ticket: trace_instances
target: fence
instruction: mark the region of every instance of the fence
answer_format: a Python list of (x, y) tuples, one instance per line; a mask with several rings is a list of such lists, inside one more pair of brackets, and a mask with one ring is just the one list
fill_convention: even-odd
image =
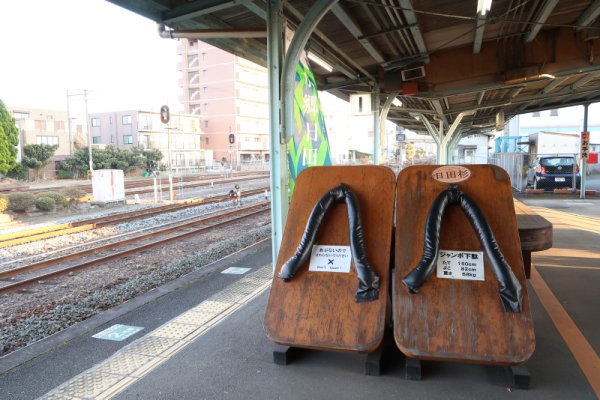
[(525, 153), (496, 153), (488, 159), (489, 164), (494, 164), (504, 169), (510, 177), (512, 186), (515, 189), (519, 191), (524, 191), (527, 186), (527, 175), (529, 163), (529, 154)]
[(549, 190), (566, 188), (573, 190), (580, 188), (581, 180), (579, 169), (579, 154), (540, 154), (531, 156), (526, 153), (497, 153), (489, 159), (489, 163), (495, 164), (506, 170), (510, 177), (513, 188), (519, 191), (523, 191), (528, 187), (536, 189)]

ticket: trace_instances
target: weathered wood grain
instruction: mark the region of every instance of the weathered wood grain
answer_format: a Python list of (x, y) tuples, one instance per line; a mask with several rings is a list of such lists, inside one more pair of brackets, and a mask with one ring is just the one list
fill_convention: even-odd
[[(276, 343), (289, 346), (333, 350), (360, 352), (373, 352), (382, 341), (388, 303), (390, 276), (390, 259), (394, 213), (395, 175), (389, 168), (374, 166), (359, 166), (355, 167), (314, 167), (304, 170), (298, 177), (287, 220), (265, 316), (264, 326), (268, 336)], [(308, 272), (308, 262), (290, 283), (276, 277), (282, 266), (296, 251), (312, 209), (323, 193), (344, 182), (356, 195), (359, 201), (369, 263), (380, 278), (380, 293), (377, 301), (356, 303), (354, 297), (358, 282), (353, 262), (350, 273)], [(315, 244), (350, 246), (347, 211), (345, 204), (335, 204), (323, 222)]]
[[(411, 294), (401, 279), (417, 265), (422, 255), (425, 222), (430, 207), (436, 196), (448, 186), (433, 179), (430, 175), (437, 166), (418, 166), (404, 169), (398, 177), (397, 190), (397, 214), (395, 256), (395, 276), (393, 300), (394, 330), (395, 340), (401, 351), (412, 358), (505, 365), (516, 365), (526, 362), (534, 351), (535, 341), (521, 252), (521, 248), (509, 178), (502, 169), (491, 165), (470, 165), (471, 178), (458, 184), (459, 188), (472, 198), (480, 208), (488, 221), (503, 254), (521, 284), (524, 294), (523, 312), (513, 313), (503, 311), (498, 292), (498, 285), (485, 258), (485, 281), (438, 279), (434, 273), (416, 294)], [(453, 205), (447, 209), (442, 225), (440, 249), (448, 250), (483, 251), (476, 234), (459, 206)]]

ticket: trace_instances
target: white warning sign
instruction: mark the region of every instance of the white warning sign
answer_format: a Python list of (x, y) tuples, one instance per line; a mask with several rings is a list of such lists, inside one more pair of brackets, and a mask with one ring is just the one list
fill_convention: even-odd
[(349, 273), (350, 271), (351, 257), (351, 251), (349, 246), (336, 246), (314, 245), (312, 249), (309, 267), (309, 271), (324, 272), (332, 272)]
[(440, 250), (437, 262), (437, 278), (472, 280), (485, 281), (484, 267), (483, 252), (458, 251), (450, 250)]

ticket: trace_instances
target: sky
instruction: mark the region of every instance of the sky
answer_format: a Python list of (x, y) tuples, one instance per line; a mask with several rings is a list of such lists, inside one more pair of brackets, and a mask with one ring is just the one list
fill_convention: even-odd
[(9, 107), (22, 107), (66, 110), (68, 90), (70, 111), (75, 115), (85, 109), (83, 89), (88, 89), (88, 113), (133, 109), (157, 110), (164, 104), (168, 104), (173, 111), (179, 111), (178, 98), (179, 89), (178, 82), (180, 75), (177, 69), (178, 57), (176, 53), (177, 40), (159, 38), (157, 25), (150, 20), (103, 0), (20, 0), (7, 2), (2, 7), (3, 18), (0, 24), (0, 47), (2, 54), (0, 65), (0, 99)]

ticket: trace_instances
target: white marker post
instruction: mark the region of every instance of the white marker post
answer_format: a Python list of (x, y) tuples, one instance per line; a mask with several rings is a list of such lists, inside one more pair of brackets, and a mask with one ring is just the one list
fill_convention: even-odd
[(158, 201), (158, 192), (157, 179), (155, 178), (153, 178), (154, 196), (154, 203), (156, 204)]
[(173, 178), (172, 174), (169, 174), (169, 195), (170, 201), (173, 201), (174, 199), (173, 182)]

